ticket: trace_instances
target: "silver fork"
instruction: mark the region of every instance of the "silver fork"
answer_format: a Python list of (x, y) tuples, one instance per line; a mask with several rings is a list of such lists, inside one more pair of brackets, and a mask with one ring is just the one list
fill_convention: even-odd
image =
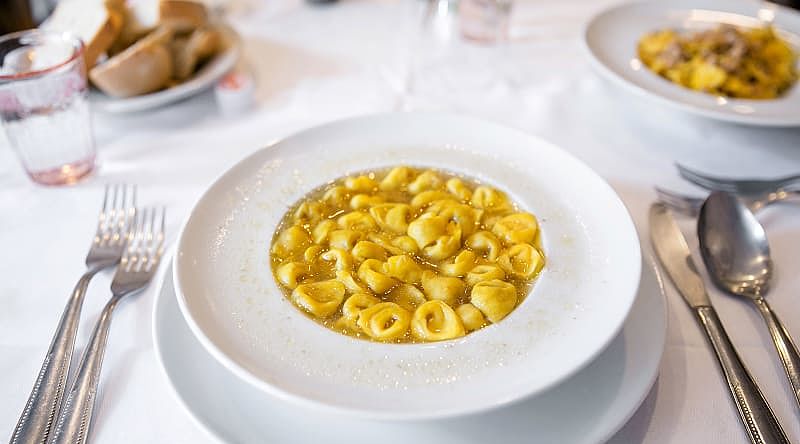
[[(664, 189), (659, 187), (654, 187), (658, 197), (658, 200), (674, 210), (689, 216), (696, 217), (699, 213), (705, 198), (690, 196)], [(755, 212), (769, 205), (789, 199), (800, 197), (800, 190), (782, 190), (755, 197), (753, 196), (739, 196), (745, 203), (751, 211)]]
[(743, 194), (760, 195), (780, 191), (795, 186), (800, 185), (800, 175), (792, 175), (771, 179), (734, 179), (718, 177), (705, 174), (676, 163), (679, 174), (688, 181), (708, 190), (718, 190), (736, 194)]
[(128, 243), (111, 285), (112, 296), (104, 308), (95, 327), (83, 357), (74, 382), (70, 389), (53, 433), (52, 443), (64, 443), (77, 444), (86, 442), (91, 425), (101, 369), (113, 312), (124, 296), (136, 293), (145, 288), (154, 276), (162, 255), (164, 242), (165, 209), (146, 208), (138, 212), (129, 235)]
[(66, 305), (30, 395), (11, 437), (10, 444), (39, 444), (46, 443), (50, 434), (54, 420), (58, 415), (66, 384), (83, 302), (86, 290), (93, 276), (100, 271), (119, 262), (123, 254), (129, 224), (135, 214), (136, 192), (135, 186), (117, 185), (111, 186), (107, 185), (95, 235), (86, 259), (87, 270), (77, 283)]

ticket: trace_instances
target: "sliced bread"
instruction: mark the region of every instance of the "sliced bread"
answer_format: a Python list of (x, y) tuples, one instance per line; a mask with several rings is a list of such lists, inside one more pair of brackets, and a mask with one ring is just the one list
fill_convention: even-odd
[(160, 27), (118, 54), (92, 69), (89, 73), (89, 77), (93, 84), (105, 93), (115, 97), (129, 97), (157, 91), (167, 85), (173, 75), (173, 63), (168, 44), (172, 37), (173, 31), (168, 27)]

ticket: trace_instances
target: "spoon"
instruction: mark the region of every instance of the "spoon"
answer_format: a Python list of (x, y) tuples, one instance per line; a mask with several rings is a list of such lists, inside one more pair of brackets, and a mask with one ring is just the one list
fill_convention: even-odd
[(715, 191), (708, 196), (700, 211), (697, 227), (701, 254), (714, 283), (717, 287), (734, 295), (745, 298), (755, 304), (765, 321), (792, 387), (796, 399), (800, 407), (800, 355), (788, 332), (764, 298), (768, 292), (773, 269), (769, 246), (764, 229), (747, 206), (735, 196), (725, 192)]

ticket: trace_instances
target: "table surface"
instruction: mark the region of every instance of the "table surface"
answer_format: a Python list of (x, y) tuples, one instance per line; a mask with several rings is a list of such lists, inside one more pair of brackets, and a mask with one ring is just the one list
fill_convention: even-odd
[[(66, 298), (80, 273), (105, 183), (139, 183), (141, 202), (167, 205), (171, 242), (193, 203), (214, 178), (249, 153), (301, 129), (348, 116), (400, 110), (442, 110), (473, 115), (515, 127), (548, 140), (579, 157), (609, 181), (627, 205), (643, 240), (647, 239), (646, 217), (656, 184), (684, 191), (696, 191), (679, 179), (671, 163), (678, 161), (703, 170), (732, 175), (776, 175), (800, 171), (800, 129), (765, 129), (724, 124), (679, 113), (640, 99), (599, 78), (590, 68), (580, 40), (583, 23), (612, 1), (517, 1), (512, 19), (512, 40), (506, 46), (478, 47), (447, 40), (453, 23), (440, 18), (422, 25), (423, 0), (351, 0), (315, 7), (297, 0), (236, 0), (226, 4), (228, 16), (243, 38), (244, 54), (241, 67), (250, 71), (257, 81), (257, 107), (239, 116), (221, 116), (210, 92), (153, 112), (121, 116), (95, 115), (94, 124), (101, 168), (91, 179), (70, 188), (44, 188), (27, 181), (10, 149), (0, 149), (0, 240), (5, 252), (0, 259), (0, 371), (0, 437), (9, 436), (30, 390)], [(659, 378), (637, 413), (610, 442), (618, 443), (746, 442), (746, 438), (710, 349), (681, 298), (669, 286), (667, 343)], [(97, 420), (92, 433), (95, 442), (213, 442), (178, 404), (157, 364), (151, 336), (151, 315), (156, 285), (118, 309), (105, 360)], [(711, 296), (735, 344), (793, 440), (800, 441), (800, 417), (768, 335), (756, 311), (744, 303), (711, 290)], [(760, 218), (767, 228), (778, 271), (769, 299), (795, 336), (800, 336), (800, 310), (795, 303), (800, 285), (796, 250), (800, 249), (800, 207), (786, 204), (765, 211)], [(93, 281), (84, 307), (76, 354), (81, 352), (106, 298), (110, 275), (102, 275)]]

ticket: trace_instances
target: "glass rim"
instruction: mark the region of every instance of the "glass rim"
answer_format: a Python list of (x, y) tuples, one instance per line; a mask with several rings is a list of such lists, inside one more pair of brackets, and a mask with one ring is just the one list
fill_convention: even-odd
[(45, 31), (38, 29), (28, 29), (7, 34), (0, 36), (0, 43), (26, 35), (45, 36), (52, 36), (61, 38), (73, 45), (73, 52), (67, 59), (48, 67), (40, 69), (13, 74), (0, 74), (0, 81), (21, 80), (37, 77), (55, 71), (76, 61), (85, 53), (85, 46), (82, 40), (73, 34), (68, 32), (61, 32)]

